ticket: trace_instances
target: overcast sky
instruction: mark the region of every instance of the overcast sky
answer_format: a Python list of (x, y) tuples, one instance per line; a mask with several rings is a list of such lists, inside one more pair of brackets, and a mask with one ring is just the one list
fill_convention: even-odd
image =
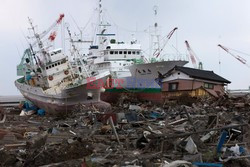
[[(203, 63), (204, 69), (211, 70), (232, 82), (229, 86), (229, 89), (247, 89), (250, 85), (250, 68), (241, 63), (225, 52), (217, 47), (218, 43), (231, 48), (250, 54), (250, 9), (250, 0), (151, 0), (103, 0), (103, 5), (112, 24), (116, 26), (119, 40), (130, 40), (133, 34), (142, 45), (142, 49), (148, 49), (149, 35), (141, 32), (154, 23), (153, 6), (158, 4), (158, 23), (161, 27), (161, 33), (163, 36), (168, 34), (174, 27), (178, 27), (178, 31), (169, 42), (173, 44), (182, 53), (188, 53), (183, 41), (188, 40), (192, 48), (196, 54)], [(96, 0), (5, 0), (1, 0), (0, 9), (0, 53), (1, 57), (0, 66), (0, 95), (11, 95), (20, 94), (14, 85), (14, 80), (17, 79), (16, 72), (16, 66), (20, 61), (23, 52), (27, 45), (23, 34), (28, 35), (28, 25), (27, 17), (31, 17), (35, 24), (39, 26), (39, 30), (41, 31), (49, 27), (58, 17), (60, 13), (64, 13), (66, 22), (68, 22), (73, 31), (77, 30), (72, 17), (77, 23), (79, 27), (84, 27), (90, 18), (93, 17), (93, 12), (97, 4)], [(242, 54), (238, 54), (250, 62), (250, 57)], [(187, 65), (192, 67), (192, 63)], [(137, 30), (138, 32), (132, 32)]]

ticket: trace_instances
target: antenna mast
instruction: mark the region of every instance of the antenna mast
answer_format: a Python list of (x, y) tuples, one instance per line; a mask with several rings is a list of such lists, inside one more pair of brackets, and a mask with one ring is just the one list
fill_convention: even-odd
[(101, 44), (102, 42), (103, 37), (102, 36), (101, 34), (103, 34), (105, 30), (106, 29), (101, 28), (103, 27), (103, 24), (102, 11), (103, 13), (102, 8), (102, 0), (99, 0), (98, 16), (98, 28), (99, 26), (98, 31), (99, 36), (98, 41), (99, 39), (98, 44)]
[(154, 14), (154, 21), (155, 19), (154, 23), (153, 30), (151, 30), (152, 32), (151, 37), (151, 41), (152, 45), (151, 43), (152, 47), (151, 45), (152, 50), (151, 48), (151, 52), (150, 54), (151, 58), (150, 58), (152, 62), (152, 60), (153, 56), (154, 58), (153, 53), (158, 53), (160, 50), (160, 38), (158, 24), (157, 19), (158, 11), (158, 7), (156, 4), (153, 8)]
[(46, 57), (47, 53), (45, 50), (39, 34), (37, 32), (36, 34), (35, 27), (33, 25), (31, 18), (28, 17), (29, 22), (31, 26), (31, 28), (34, 34), (35, 39), (36, 38), (38, 46), (40, 50), (40, 52), (44, 58), (46, 63), (48, 62), (47, 55)]

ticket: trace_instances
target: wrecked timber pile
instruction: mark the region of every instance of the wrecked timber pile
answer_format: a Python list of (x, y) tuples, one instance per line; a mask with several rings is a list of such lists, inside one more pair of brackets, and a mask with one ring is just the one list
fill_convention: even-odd
[(187, 97), (182, 97), (176, 101), (167, 103), (162, 106), (155, 106), (148, 102), (140, 102), (136, 99), (130, 96), (122, 97), (109, 111), (100, 111), (93, 106), (88, 108), (79, 105), (74, 112), (58, 117), (46, 115), (42, 117), (37, 115), (25, 116), (19, 116), (20, 109), (1, 109), (0, 113), (0, 166), (7, 166), (89, 166), (144, 166), (148, 167), (155, 166), (171, 167), (184, 166), (217, 166), (234, 167), (249, 166), (250, 132), (249, 124), (250, 112), (250, 96), (246, 96), (238, 98), (233, 98), (223, 97), (217, 100), (209, 99), (194, 99)]

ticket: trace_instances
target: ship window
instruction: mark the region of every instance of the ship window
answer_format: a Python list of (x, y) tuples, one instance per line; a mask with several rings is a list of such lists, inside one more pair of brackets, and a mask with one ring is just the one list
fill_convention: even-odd
[(138, 73), (141, 73), (140, 69), (139, 71), (138, 69)]
[(119, 51), (119, 54), (122, 54), (122, 51)]
[(140, 51), (137, 51), (137, 55), (141, 54), (140, 53)]
[(127, 51), (124, 51), (124, 54), (127, 54)]
[(54, 64), (52, 64), (52, 67), (54, 67)]
[(135, 54), (137, 52), (133, 51), (132, 54)]
[(148, 72), (151, 72), (150, 68), (149, 70), (148, 68)]
[(118, 54), (118, 51), (115, 51), (115, 54)]
[(178, 89), (178, 83), (169, 83), (169, 91), (174, 91)]
[(113, 54), (115, 52), (111, 51), (110, 50), (110, 54)]
[(131, 51), (128, 51), (128, 54), (131, 54)]
[(45, 68), (48, 69), (48, 67)]
[(55, 63), (55, 67), (56, 66), (59, 64)]
[(58, 65), (60, 65), (60, 62), (58, 62)]
[(51, 68), (51, 66), (48, 67)]
[(106, 49), (110, 49), (112, 47), (108, 46), (107, 45)]
[(143, 72), (145, 73), (146, 72), (143, 68)]

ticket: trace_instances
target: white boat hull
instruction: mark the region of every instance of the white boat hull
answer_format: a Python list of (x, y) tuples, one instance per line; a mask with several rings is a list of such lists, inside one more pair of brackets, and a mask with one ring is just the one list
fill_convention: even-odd
[(16, 86), (24, 97), (29, 100), (35, 105), (40, 108), (45, 110), (47, 112), (55, 114), (63, 112), (72, 111), (76, 105), (82, 104), (89, 105), (94, 105), (106, 107), (110, 106), (106, 103), (101, 101), (100, 99), (100, 95), (102, 88), (97, 86), (93, 88), (93, 85), (99, 85), (99, 83), (106, 82), (106, 80), (108, 76), (106, 75), (102, 77), (100, 77), (100, 78), (90, 82), (73, 87), (62, 90), (60, 93), (56, 94), (49, 94), (44, 91), (41, 87), (37, 87), (31, 86), (25, 83), (22, 83), (18, 80), (14, 81)]

